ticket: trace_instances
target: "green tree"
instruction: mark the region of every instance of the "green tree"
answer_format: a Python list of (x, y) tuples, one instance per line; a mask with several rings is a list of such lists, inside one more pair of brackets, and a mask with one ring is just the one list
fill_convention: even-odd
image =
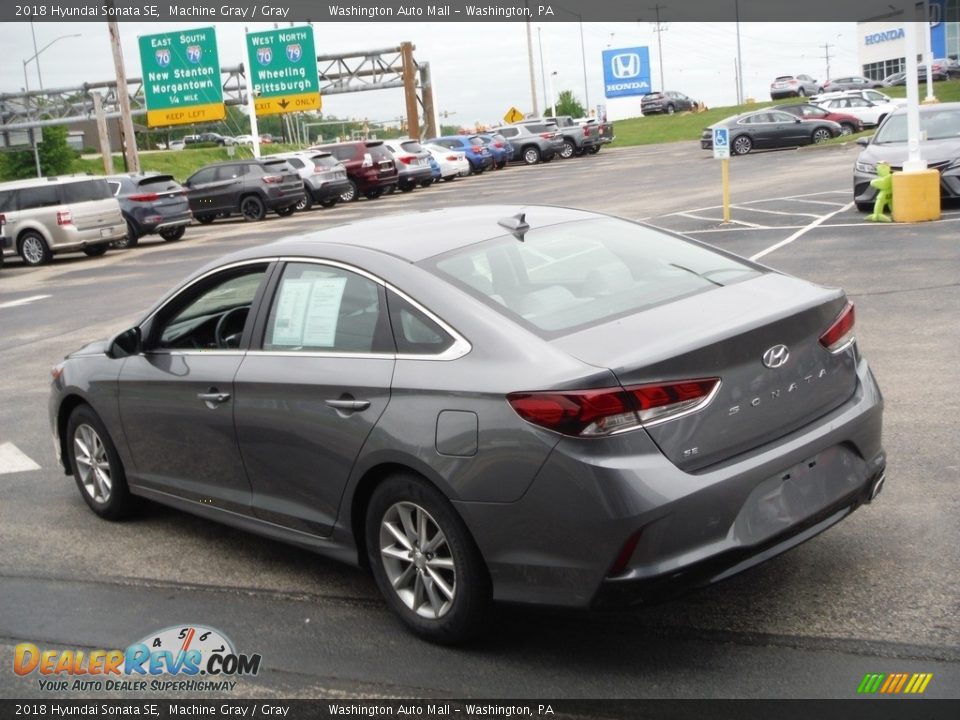
[[(77, 153), (67, 145), (67, 130), (65, 126), (51, 126), (42, 128), (43, 138), (38, 147), (42, 175), (47, 176), (69, 173)], [(7, 179), (16, 179), (36, 177), (36, 168), (33, 149), (19, 151), (0, 153), (0, 176)]]
[(586, 112), (571, 90), (563, 90), (558, 94), (555, 111), (556, 116), (567, 115), (577, 118), (586, 116)]

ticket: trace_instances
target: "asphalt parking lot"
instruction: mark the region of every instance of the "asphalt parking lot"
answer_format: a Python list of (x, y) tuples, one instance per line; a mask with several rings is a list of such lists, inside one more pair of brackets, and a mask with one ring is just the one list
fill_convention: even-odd
[[(67, 256), (36, 270), (10, 259), (0, 274), (0, 657), (10, 657), (17, 642), (82, 648), (122, 647), (156, 629), (186, 622), (204, 623), (224, 630), (240, 647), (263, 654), (266, 670), (234, 694), (291, 696), (682, 697), (852, 697), (866, 672), (933, 672), (928, 697), (960, 697), (960, 534), (958, 488), (960, 477), (960, 364), (955, 360), (960, 338), (960, 208), (946, 208), (943, 221), (920, 225), (870, 225), (851, 207), (850, 180), (856, 145), (765, 153), (732, 160), (733, 224), (721, 223), (719, 164), (693, 144), (604, 150), (596, 156), (486, 174), (423, 190), (250, 224), (234, 220), (190, 228), (180, 243), (144, 240), (139, 248), (95, 258)], [(502, 202), (551, 203), (608, 211), (688, 235), (821, 284), (844, 287), (857, 306), (857, 336), (884, 393), (888, 480), (879, 500), (807, 544), (742, 575), (674, 602), (628, 613), (584, 615), (503, 607), (486, 637), (475, 646), (450, 651), (415, 641), (392, 619), (366, 574), (311, 554), (151, 505), (137, 521), (107, 525), (87, 510), (72, 481), (56, 469), (46, 417), (48, 367), (84, 342), (124, 329), (162, 292), (204, 262), (234, 249), (387, 212), (422, 211), (451, 205)], [(0, 672), (0, 693), (6, 697), (39, 696), (36, 682)]]

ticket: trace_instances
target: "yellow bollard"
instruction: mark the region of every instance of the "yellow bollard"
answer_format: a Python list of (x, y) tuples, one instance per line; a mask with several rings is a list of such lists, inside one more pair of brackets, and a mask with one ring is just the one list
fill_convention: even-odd
[(920, 171), (908, 172), (897, 172), (893, 174), (892, 201), (892, 215), (894, 222), (918, 222), (931, 221), (940, 219), (940, 173), (933, 168)]

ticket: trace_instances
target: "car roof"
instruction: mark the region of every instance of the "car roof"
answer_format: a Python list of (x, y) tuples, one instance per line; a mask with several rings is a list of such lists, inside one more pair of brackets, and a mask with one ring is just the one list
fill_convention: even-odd
[(0, 190), (25, 188), (49, 184), (61, 184), (93, 180), (103, 180), (105, 177), (84, 173), (73, 174), (36, 178), (31, 178), (4, 182), (0, 183)]
[(603, 216), (597, 213), (558, 206), (526, 205), (471, 205), (390, 215), (345, 224), (280, 240), (274, 243), (243, 250), (219, 261), (218, 265), (227, 262), (277, 255), (314, 256), (322, 257), (325, 249), (332, 245), (348, 246), (381, 252), (412, 263), (490, 239), (506, 235), (511, 231), (497, 222), (524, 212), (526, 221), (532, 229)]

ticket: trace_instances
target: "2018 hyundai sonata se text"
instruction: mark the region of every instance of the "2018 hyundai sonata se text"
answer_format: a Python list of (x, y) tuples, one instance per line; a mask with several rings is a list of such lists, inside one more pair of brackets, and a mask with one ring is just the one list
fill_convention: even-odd
[(417, 634), (440, 643), (463, 640), (480, 629), (494, 600), (576, 607), (631, 604), (721, 579), (806, 541), (879, 493), (886, 463), (881, 441), (882, 397), (854, 338), (854, 310), (842, 291), (815, 285), (685, 238), (614, 217), (560, 207), (473, 206), (369, 220), (241, 251), (204, 267), (156, 304), (135, 327), (79, 350), (54, 367), (49, 409), (57, 450), (91, 509), (108, 520), (126, 516), (136, 495), (370, 568), (389, 605)]

